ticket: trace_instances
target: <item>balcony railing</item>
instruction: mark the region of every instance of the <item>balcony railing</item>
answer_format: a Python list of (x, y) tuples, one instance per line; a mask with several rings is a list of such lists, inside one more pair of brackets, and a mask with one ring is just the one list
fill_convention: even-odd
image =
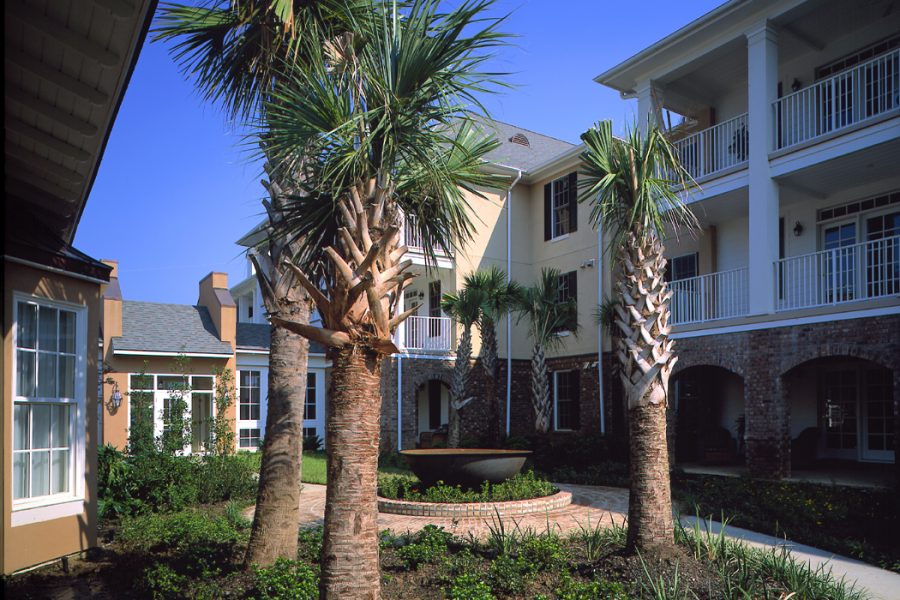
[(452, 351), (452, 320), (448, 317), (411, 316), (404, 321), (398, 330), (395, 342), (398, 346), (407, 350), (441, 353)]
[(889, 111), (900, 108), (900, 48), (877, 57), (818, 82), (811, 86), (780, 98), (772, 104), (775, 114), (775, 150), (788, 148), (881, 115)]
[[(424, 253), (424, 243), (417, 229), (415, 217), (411, 216), (407, 216), (405, 220), (403, 231), (403, 242), (408, 248), (410, 252), (417, 253)], [(439, 247), (434, 248), (435, 256), (442, 257), (452, 256), (452, 253), (449, 254)]]
[(900, 235), (779, 260), (775, 265), (777, 304), (778, 310), (789, 310), (837, 304), (900, 294)]
[(670, 306), (672, 324), (677, 325), (743, 316), (749, 314), (748, 271), (746, 267), (669, 282), (673, 295)]
[(748, 159), (748, 115), (745, 113), (674, 142), (674, 145), (681, 163), (694, 179), (700, 179), (746, 163)]

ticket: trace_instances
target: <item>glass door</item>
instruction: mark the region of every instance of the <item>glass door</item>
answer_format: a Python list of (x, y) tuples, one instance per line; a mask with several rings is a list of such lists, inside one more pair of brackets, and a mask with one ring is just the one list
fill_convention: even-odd
[(822, 423), (824, 430), (824, 453), (826, 457), (854, 459), (858, 459), (858, 394), (859, 390), (858, 369), (853, 368), (835, 369), (824, 371), (820, 388), (820, 404), (822, 412)]
[(891, 462), (894, 458), (894, 438), (893, 389), (891, 372), (886, 369), (874, 369), (864, 372), (863, 393), (864, 402), (862, 408), (864, 414), (863, 425), (863, 458), (867, 460)]
[(865, 256), (866, 292), (870, 298), (894, 294), (900, 292), (900, 211), (873, 217), (866, 219), (866, 234), (867, 240)]
[(849, 301), (856, 298), (856, 259), (857, 249), (855, 245), (857, 241), (856, 221), (839, 224), (831, 225), (823, 229), (823, 249), (827, 251), (821, 255), (822, 264), (820, 269), (823, 279), (824, 303), (833, 303)]

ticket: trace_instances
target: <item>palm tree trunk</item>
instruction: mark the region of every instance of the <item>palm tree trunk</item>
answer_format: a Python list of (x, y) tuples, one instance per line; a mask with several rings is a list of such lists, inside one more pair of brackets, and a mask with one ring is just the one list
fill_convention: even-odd
[(547, 433), (550, 429), (550, 420), (552, 409), (549, 380), (543, 345), (535, 344), (533, 350), (531, 376), (532, 400), (535, 413), (535, 430), (540, 433)]
[(674, 538), (666, 429), (666, 415), (669, 375), (677, 360), (673, 350), (674, 342), (669, 339), (669, 302), (671, 295), (663, 276), (666, 263), (661, 243), (655, 236), (646, 236), (643, 241), (633, 233), (626, 240), (621, 250), (623, 277), (616, 283), (622, 304), (616, 307), (617, 317), (616, 324), (622, 332), (618, 354), (622, 369), (620, 374), (628, 404), (631, 487), (629, 505), (627, 550), (645, 555), (668, 553), (674, 546)]
[(380, 579), (376, 492), (381, 410), (380, 382), (382, 355), (368, 348), (351, 344), (333, 352), (333, 361), (326, 432), (327, 454), (327, 490), (321, 568), (320, 598), (329, 600), (380, 599)]
[(466, 394), (470, 368), (471, 348), (471, 329), (466, 328), (460, 337), (451, 383), (451, 398), (449, 410), (449, 419), (448, 442), (449, 447), (454, 448), (459, 447), (460, 439), (461, 420), (459, 412), (466, 402)]
[(481, 355), (482, 365), (487, 376), (485, 388), (488, 397), (489, 409), (488, 438), (490, 447), (498, 447), (501, 439), (498, 381), (498, 358), (496, 329), (492, 321), (480, 327), (482, 338), (482, 350)]
[[(244, 563), (271, 566), (280, 557), (294, 559), (297, 555), (300, 508), (301, 470), (304, 408), (306, 392), (309, 341), (304, 338), (281, 327), (273, 326), (271, 330), (271, 344), (269, 358), (267, 414), (256, 507), (250, 539)], [(307, 301), (293, 302), (284, 313), (294, 320), (306, 323), (309, 319), (309, 306)]]

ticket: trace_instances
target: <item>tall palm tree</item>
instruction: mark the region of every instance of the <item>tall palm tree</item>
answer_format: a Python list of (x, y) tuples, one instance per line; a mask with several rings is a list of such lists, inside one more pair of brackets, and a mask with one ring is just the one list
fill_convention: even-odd
[[(243, 123), (265, 117), (265, 101), (269, 99), (282, 65), (305, 61), (304, 50), (346, 30), (345, 11), (357, 11), (359, 3), (328, 0), (309, 2), (298, 0), (210, 0), (195, 6), (169, 3), (161, 4), (155, 40), (172, 41), (172, 54), (203, 99), (221, 108), (228, 119)], [(267, 417), (255, 515), (245, 560), (246, 564), (272, 565), (278, 557), (295, 558), (297, 550), (297, 528), (299, 524), (303, 422), (308, 358), (308, 340), (286, 329), (274, 325), (271, 331), (268, 379)], [(267, 164), (270, 181), (263, 183), (271, 197), (263, 202), (268, 220), (265, 226), (266, 238), (249, 254), (256, 266), (256, 274), (268, 315), (306, 323), (310, 318), (310, 298), (286, 264), (299, 249), (299, 243), (284, 227), (283, 209), (292, 178), (289, 173), (278, 174), (277, 165)]]
[(574, 299), (560, 301), (560, 271), (554, 268), (542, 269), (540, 280), (534, 285), (522, 289), (515, 303), (515, 308), (519, 313), (519, 322), (523, 318), (528, 318), (528, 331), (533, 343), (533, 349), (531, 365), (531, 386), (532, 402), (535, 413), (535, 431), (546, 434), (551, 427), (552, 404), (549, 375), (545, 359), (545, 351), (561, 347), (566, 339), (558, 334), (562, 329), (577, 334), (577, 305)]
[(464, 284), (466, 288), (478, 290), (483, 299), (477, 324), (481, 338), (481, 362), (487, 381), (490, 422), (488, 432), (490, 445), (494, 447), (499, 445), (501, 438), (500, 411), (501, 393), (498, 380), (499, 370), (497, 324), (513, 307), (520, 288), (519, 284), (509, 280), (506, 273), (496, 265), (492, 265), (490, 269), (473, 272), (465, 277)]
[(483, 296), (479, 290), (464, 287), (459, 293), (455, 294), (448, 293), (444, 294), (441, 303), (442, 310), (462, 327), (462, 333), (459, 338), (450, 389), (449, 423), (448, 442), (449, 447), (454, 448), (459, 446), (461, 425), (459, 411), (474, 398), (467, 396), (471, 366), (472, 342), (472, 329), (478, 320), (484, 300)]
[(667, 230), (694, 229), (698, 222), (675, 191), (680, 184), (684, 189), (690, 177), (681, 165), (671, 144), (661, 131), (651, 126), (645, 135), (634, 129), (623, 139), (613, 137), (611, 121), (603, 121), (580, 136), (586, 147), (581, 157), (585, 171), (579, 199), (591, 203), (591, 219), (594, 225), (611, 231), (617, 269), (615, 288), (620, 302), (614, 305), (619, 332), (617, 353), (628, 410), (631, 485), (629, 507), (627, 549), (645, 554), (669, 552), (674, 544), (668, 456), (666, 437), (666, 412), (670, 374), (677, 360), (670, 335), (669, 304), (672, 294), (666, 283), (663, 240)]
[(399, 236), (404, 215), (414, 216), (430, 262), (438, 249), (447, 251), (472, 237), (466, 194), (499, 183), (480, 169), (485, 154), (496, 147), (496, 141), (482, 137), (472, 123), (471, 107), (479, 106), (475, 95), (492, 87), (496, 76), (480, 71), (492, 48), (505, 41), (497, 29), (501, 20), (486, 16), (490, 1), (465, 2), (443, 13), (434, 0), (415, 1), (401, 11), (397, 4), (372, 1), (363, 16), (355, 17), (348, 33), (308, 50), (309, 61), (285, 69), (266, 108), (267, 118), (257, 133), (266, 143), (266, 157), (285, 171), (299, 173), (300, 189), (292, 196), (288, 222), (302, 245), (293, 270), (314, 301), (323, 325), (319, 326), (276, 316), (274, 322), (327, 347), (332, 367), (326, 430), (328, 480), (321, 568), (321, 598), (380, 598), (376, 487), (381, 408), (380, 377), (384, 357), (398, 350), (391, 339), (396, 327), (418, 307), (398, 312), (400, 300), (413, 275)]

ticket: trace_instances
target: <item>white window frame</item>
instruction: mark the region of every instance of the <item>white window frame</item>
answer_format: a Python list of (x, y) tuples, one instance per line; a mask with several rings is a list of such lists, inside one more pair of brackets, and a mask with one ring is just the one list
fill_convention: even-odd
[[(130, 437), (131, 413), (131, 399), (134, 393), (151, 393), (153, 400), (152, 408), (154, 428), (154, 439), (160, 438), (164, 432), (163, 412), (165, 408), (165, 402), (169, 396), (169, 390), (158, 389), (158, 377), (183, 377), (187, 378), (190, 391), (185, 393), (184, 399), (187, 405), (183, 416), (185, 420), (192, 420), (193, 385), (191, 380), (195, 377), (207, 377), (212, 379), (212, 388), (208, 390), (196, 389), (197, 393), (210, 394), (212, 404), (210, 411), (212, 419), (216, 419), (216, 392), (217, 380), (214, 374), (196, 373), (181, 374), (175, 373), (150, 373), (128, 372), (127, 377), (127, 389), (128, 393), (126, 434)], [(152, 390), (134, 389), (131, 386), (131, 377), (141, 375), (152, 378)], [(190, 438), (180, 453), (184, 455), (201, 454), (193, 452), (192, 441)]]
[[(564, 182), (568, 185), (568, 175), (552, 180), (550, 190), (550, 234), (551, 232), (550, 242), (559, 241), (567, 238), (571, 235), (570, 224), (566, 223), (566, 231), (557, 235), (556, 231), (558, 222), (557, 215), (557, 184)], [(577, 210), (577, 202), (573, 203), (570, 199), (569, 204), (569, 211), (573, 210)]]
[[(9, 415), (14, 414), (12, 408), (18, 404), (61, 404), (69, 407), (69, 468), (70, 488), (68, 492), (32, 498), (13, 499), (13, 485), (9, 486), (7, 493), (12, 510), (11, 527), (19, 526), (83, 513), (85, 506), (86, 411), (87, 373), (87, 316), (88, 310), (86, 305), (61, 301), (14, 291), (13, 295), (11, 327), (12, 333), (12, 376), (8, 385), (12, 386), (12, 405)], [(17, 395), (17, 360), (18, 308), (20, 304), (31, 304), (75, 312), (75, 377), (73, 398), (58, 398), (27, 397)]]
[(552, 371), (552, 390), (553, 412), (553, 430), (559, 432), (576, 432), (579, 430), (566, 428), (560, 428), (558, 425), (559, 416), (558, 403), (559, 398), (558, 393), (558, 375), (570, 373), (574, 369), (568, 369), (564, 370)]
[[(237, 367), (236, 396), (235, 443), (237, 451), (255, 452), (261, 450), (261, 447), (241, 447), (241, 429), (259, 429), (261, 440), (265, 435), (265, 422), (267, 413), (268, 393), (268, 368), (264, 366), (250, 365)], [(254, 371), (259, 373), (259, 387), (260, 395), (259, 406), (260, 410), (258, 419), (242, 420), (240, 412), (241, 404), (240, 400), (241, 380), (242, 373), (248, 371)]]

